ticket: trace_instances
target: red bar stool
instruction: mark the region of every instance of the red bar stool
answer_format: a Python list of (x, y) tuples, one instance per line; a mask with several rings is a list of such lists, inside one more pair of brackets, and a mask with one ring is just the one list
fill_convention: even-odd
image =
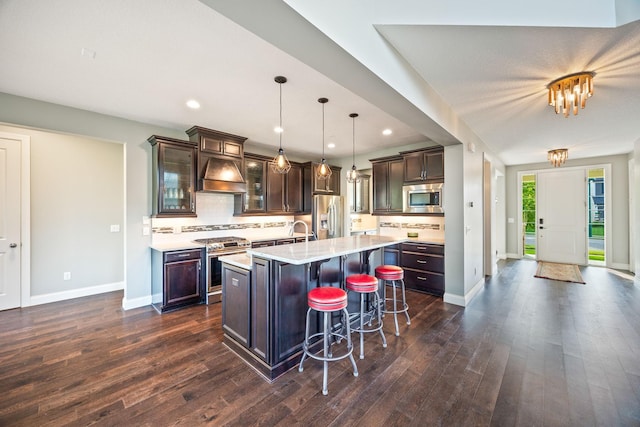
[[(382, 315), (380, 305), (380, 300), (378, 294), (378, 278), (365, 274), (356, 274), (346, 277), (346, 287), (348, 291), (360, 293), (360, 323), (358, 328), (352, 331), (360, 333), (360, 359), (364, 359), (364, 334), (366, 333), (379, 331), (382, 339), (384, 349), (387, 347), (386, 339), (384, 335), (383, 329)], [(373, 304), (369, 306), (366, 312), (368, 316), (368, 328), (365, 328), (365, 315), (366, 295), (373, 294)], [(372, 326), (373, 316), (377, 316), (377, 324)]]
[[(352, 354), (353, 348), (350, 335), (349, 314), (346, 308), (348, 304), (347, 294), (343, 289), (332, 287), (317, 287), (308, 292), (308, 309), (306, 319), (305, 336), (305, 340), (303, 344), (303, 353), (299, 367), (299, 372), (303, 372), (303, 362), (307, 356), (314, 359), (323, 361), (323, 387), (322, 392), (324, 396), (328, 394), (327, 384), (328, 370), (328, 362), (333, 361), (337, 361), (349, 357), (353, 367), (353, 375), (357, 377), (358, 373), (356, 364)], [(310, 336), (309, 334), (311, 309), (324, 314), (324, 326), (323, 331)], [(339, 332), (346, 328), (340, 328), (337, 332), (333, 332), (330, 320), (330, 312), (340, 311), (343, 315), (342, 324), (347, 326), (345, 334)], [(339, 343), (343, 339), (347, 339), (347, 344), (346, 353), (336, 356), (330, 351), (331, 343), (331, 338), (335, 338), (335, 343)], [(323, 336), (323, 354), (320, 356), (311, 353), (309, 349), (311, 340), (319, 336)]]
[[(384, 281), (384, 303), (385, 305), (383, 313), (393, 313), (395, 325), (395, 335), (399, 337), (399, 330), (397, 318), (397, 314), (404, 312), (407, 319), (407, 325), (410, 325), (410, 318), (408, 314), (408, 305), (406, 302), (405, 287), (403, 278), (404, 272), (402, 268), (394, 265), (381, 265), (375, 268), (375, 272), (376, 278)], [(396, 288), (401, 287), (402, 294), (401, 309), (398, 305), (398, 302), (396, 296)], [(389, 285), (393, 287), (393, 298), (386, 298), (386, 286)], [(393, 308), (387, 311), (387, 301), (393, 301)]]

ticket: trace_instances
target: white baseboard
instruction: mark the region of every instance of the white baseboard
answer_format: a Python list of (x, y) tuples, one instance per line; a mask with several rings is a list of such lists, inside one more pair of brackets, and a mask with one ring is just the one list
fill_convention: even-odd
[(30, 296), (28, 306), (32, 306), (61, 301), (82, 297), (100, 294), (124, 289), (124, 282), (117, 282), (113, 283), (87, 287), (64, 291), (40, 295)]
[(513, 253), (507, 253), (506, 256), (507, 258), (516, 259), (521, 259), (522, 257), (521, 255)]
[(506, 253), (499, 253), (498, 252), (497, 257), (499, 260), (503, 260), (509, 257), (508, 256)]
[(152, 304), (152, 295), (132, 299), (128, 299), (127, 300), (125, 296), (122, 301), (122, 306), (124, 310), (128, 310), (137, 308), (150, 305)]
[(485, 282), (485, 278), (481, 278), (473, 287), (470, 291), (466, 293), (464, 297), (457, 295), (453, 294), (445, 293), (442, 300), (446, 303), (452, 304), (464, 307), (466, 307), (472, 300), (483, 288)]

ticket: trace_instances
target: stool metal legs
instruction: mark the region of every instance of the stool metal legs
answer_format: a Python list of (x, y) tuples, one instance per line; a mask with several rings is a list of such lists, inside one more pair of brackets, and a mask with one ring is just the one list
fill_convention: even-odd
[[(340, 309), (344, 317), (342, 323), (346, 325), (346, 331), (344, 335), (339, 332), (331, 332), (330, 316), (331, 312), (323, 311), (323, 331), (309, 336), (310, 314), (313, 309), (309, 308), (307, 312), (305, 332), (305, 340), (303, 344), (303, 354), (299, 366), (299, 372), (303, 372), (303, 362), (307, 356), (314, 359), (323, 361), (323, 386), (322, 391), (323, 395), (328, 395), (328, 362), (340, 360), (349, 356), (353, 369), (354, 378), (358, 376), (358, 372), (356, 364), (352, 354), (353, 350), (349, 320), (349, 314), (346, 308)], [(333, 336), (339, 339), (347, 338), (347, 350), (345, 354), (334, 357), (331, 351), (331, 340)], [(321, 356), (309, 352), (310, 340), (317, 336), (323, 336), (323, 352)]]
[[(377, 292), (373, 292), (374, 299), (373, 306), (375, 311), (377, 315), (377, 321), (378, 323), (376, 327), (371, 329), (364, 329), (365, 320), (365, 303), (366, 293), (360, 293), (360, 311), (359, 328), (354, 330), (354, 332), (358, 332), (360, 336), (360, 359), (364, 359), (364, 333), (379, 331), (382, 338), (384, 349), (388, 346), (382, 329), (383, 325), (382, 318), (382, 313), (380, 307), (380, 300)], [(371, 327), (373, 314), (370, 314), (368, 323)]]
[[(406, 303), (406, 299), (405, 288), (403, 278), (398, 280), (383, 280), (384, 292), (384, 300), (385, 306), (384, 313), (393, 313), (394, 317), (395, 329), (395, 335), (399, 337), (399, 329), (397, 317), (398, 313), (404, 312), (407, 319), (407, 325), (411, 324), (410, 318), (408, 314), (408, 304)], [(396, 295), (397, 282), (400, 282), (401, 289), (402, 295), (402, 309), (399, 309), (397, 305), (398, 303)], [(386, 286), (387, 282), (391, 282), (391, 286), (393, 287), (393, 299), (386, 298)], [(393, 301), (393, 310), (387, 310), (386, 303), (389, 299)]]

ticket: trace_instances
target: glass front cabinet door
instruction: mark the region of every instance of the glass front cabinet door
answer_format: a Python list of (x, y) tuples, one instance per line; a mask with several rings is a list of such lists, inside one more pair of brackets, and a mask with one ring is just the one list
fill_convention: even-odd
[(196, 216), (195, 197), (195, 167), (197, 144), (192, 142), (157, 136), (153, 136), (148, 139), (152, 146), (153, 154), (153, 197), (154, 217), (174, 217), (178, 216), (189, 217)]

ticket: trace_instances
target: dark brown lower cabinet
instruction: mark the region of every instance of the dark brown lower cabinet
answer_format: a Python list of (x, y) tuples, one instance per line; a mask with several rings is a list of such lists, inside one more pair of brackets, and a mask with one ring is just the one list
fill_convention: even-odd
[(204, 302), (205, 294), (204, 286), (205, 280), (203, 270), (204, 249), (193, 249), (165, 252), (153, 250), (152, 255), (152, 272), (153, 306), (161, 312), (177, 309), (185, 306)]
[(444, 276), (444, 245), (409, 242), (401, 243), (401, 265), (404, 270), (404, 279), (406, 288), (441, 296), (444, 294), (445, 287)]

